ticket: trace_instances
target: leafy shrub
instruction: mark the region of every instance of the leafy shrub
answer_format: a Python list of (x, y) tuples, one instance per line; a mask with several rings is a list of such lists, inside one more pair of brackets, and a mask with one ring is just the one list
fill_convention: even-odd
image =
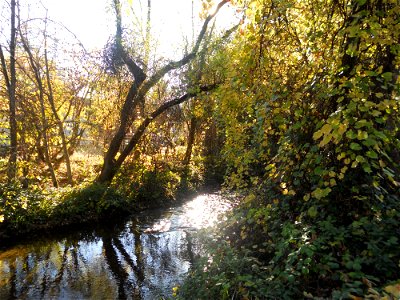
[[(224, 293), (231, 298), (287, 298), (292, 299), (325, 297), (329, 299), (355, 298), (370, 294), (372, 290), (383, 295), (387, 286), (392, 286), (400, 278), (400, 178), (399, 91), (398, 68), (399, 64), (398, 29), (399, 7), (388, 1), (355, 1), (347, 2), (346, 7), (334, 1), (319, 2), (315, 1), (252, 2), (253, 7), (247, 10), (248, 25), (238, 37), (236, 43), (242, 47), (230, 50), (232, 65), (227, 67), (233, 77), (228, 85), (217, 94), (219, 115), (225, 129), (226, 139), (223, 151), (229, 177), (226, 181), (230, 187), (247, 189), (248, 196), (226, 225), (224, 233), (229, 239), (229, 251), (217, 245), (213, 253), (234, 251), (235, 255), (214, 256), (212, 262), (200, 266), (192, 278), (210, 276), (209, 282), (233, 282), (228, 288), (198, 285), (198, 295), (212, 291), (210, 298), (218, 298)], [(263, 279), (263, 288), (247, 295), (237, 293), (242, 285), (228, 275), (230, 260), (236, 266), (235, 257), (256, 257), (265, 273), (260, 274), (244, 267), (244, 274), (252, 273), (252, 280)], [(367, 32), (372, 25), (388, 30), (384, 38)], [(303, 50), (296, 35), (288, 34), (293, 28), (307, 45)], [(289, 22), (281, 22), (283, 15)], [(319, 26), (330, 23), (331, 27)]]
[(174, 199), (176, 192), (180, 182), (180, 177), (175, 173), (171, 171), (164, 170), (162, 171), (145, 171), (143, 175), (141, 183), (137, 191), (137, 197), (140, 202), (144, 200), (148, 201), (159, 202), (168, 199)]
[(70, 222), (73, 220), (80, 222), (86, 220), (99, 219), (116, 216), (114, 214), (127, 213), (129, 210), (129, 206), (125, 199), (113, 188), (111, 187), (96, 183), (92, 183), (82, 187), (76, 188), (66, 195), (60, 204), (55, 209), (53, 217), (56, 219), (65, 220), (65, 222)]
[(351, 296), (358, 297), (374, 292), (384, 294), (385, 288), (400, 279), (400, 249), (399, 245), (400, 211), (399, 199), (395, 196), (388, 197), (384, 203), (371, 208), (374, 214), (359, 215), (360, 211), (352, 212), (347, 211), (350, 222), (342, 218), (341, 207), (329, 202), (329, 210), (321, 206), (315, 212), (297, 206), (298, 213), (291, 211), (293, 197), (271, 192), (267, 192), (250, 194), (241, 205), (218, 230), (221, 235), (217, 241), (209, 244), (209, 256), (200, 260), (187, 281), (180, 289), (179, 296), (184, 299), (193, 293), (195, 299), (290, 299), (327, 297), (329, 299), (344, 299)]
[(20, 184), (16, 182), (9, 184), (0, 184), (0, 225), (3, 227), (7, 226), (14, 230), (18, 230), (23, 231), (33, 223), (41, 224), (46, 221), (46, 216), (52, 212), (53, 205), (47, 201), (46, 195), (43, 194), (42, 190), (37, 187), (32, 187), (30, 190), (22, 189)]
[(264, 282), (268, 275), (262, 267), (258, 259), (250, 255), (248, 251), (236, 251), (225, 242), (221, 242), (213, 247), (208, 246), (208, 255), (201, 257), (195, 266), (194, 271), (191, 273), (183, 286), (178, 288), (178, 299), (232, 299), (233, 296), (237, 299), (247, 299), (267, 294), (266, 288)]
[(38, 188), (23, 189), (19, 183), (0, 185), (0, 236), (5, 237), (15, 237), (33, 230), (48, 229), (61, 226), (77, 224), (95, 221), (101, 219), (112, 218), (118, 215), (129, 213), (131, 207), (127, 201), (113, 188), (98, 184), (84, 184), (72, 188), (43, 190)]
[(142, 207), (161, 205), (175, 199), (182, 180), (179, 171), (175, 171), (168, 163), (161, 163), (157, 164), (157, 167), (153, 166), (146, 167), (139, 162), (132, 162), (125, 165), (120, 171), (111, 185), (133, 205), (138, 205)]

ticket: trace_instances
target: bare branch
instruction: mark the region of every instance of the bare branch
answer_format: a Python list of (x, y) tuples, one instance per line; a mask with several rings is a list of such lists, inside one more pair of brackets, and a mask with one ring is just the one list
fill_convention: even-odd
[(141, 89), (139, 98), (143, 97), (148, 91), (151, 88), (165, 75), (172, 70), (176, 69), (183, 66), (191, 61), (197, 54), (201, 43), (204, 37), (209, 23), (215, 16), (221, 8), (224, 5), (231, 0), (222, 0), (218, 5), (215, 11), (206, 18), (204, 22), (201, 30), (197, 38), (195, 45), (190, 53), (186, 55), (180, 60), (171, 62), (166, 65), (155, 73), (148, 81), (144, 83)]
[(8, 93), (10, 93), (11, 84), (9, 78), (6, 63), (4, 55), (1, 44), (0, 46), (0, 61), (1, 59), (2, 72), (4, 76), (7, 88)]

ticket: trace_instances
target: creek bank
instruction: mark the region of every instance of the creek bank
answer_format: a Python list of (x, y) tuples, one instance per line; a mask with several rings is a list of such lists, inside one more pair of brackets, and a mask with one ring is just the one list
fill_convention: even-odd
[(41, 236), (52, 236), (59, 233), (64, 234), (69, 232), (80, 231), (82, 227), (89, 228), (93, 228), (105, 224), (111, 225), (123, 222), (132, 215), (154, 209), (164, 209), (180, 205), (189, 198), (201, 193), (215, 192), (220, 187), (213, 185), (200, 187), (197, 191), (184, 189), (177, 190), (173, 196), (148, 199), (143, 197), (132, 199), (118, 192), (115, 188), (97, 184), (97, 183), (78, 189), (64, 195), (52, 209), (47, 211), (43, 210), (35, 216), (35, 211), (29, 214), (30, 210), (25, 208), (21, 213), (16, 213), (13, 219), (7, 219), (0, 223), (0, 249), (5, 249), (18, 243), (31, 241)]

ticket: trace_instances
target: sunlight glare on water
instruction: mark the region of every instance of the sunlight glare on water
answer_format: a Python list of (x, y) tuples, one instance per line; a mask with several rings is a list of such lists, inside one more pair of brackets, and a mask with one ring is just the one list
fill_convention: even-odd
[(164, 299), (172, 297), (172, 288), (181, 284), (194, 260), (201, 252), (201, 241), (195, 234), (200, 229), (215, 225), (218, 221), (219, 216), (231, 209), (233, 202), (227, 196), (217, 193), (200, 195), (178, 206), (167, 209), (145, 211), (133, 216), (125, 223), (116, 224), (71, 233), (64, 236), (49, 238), (15, 246), (0, 252), (0, 299), (149, 299)]
[(230, 204), (226, 202), (227, 203), (222, 203), (216, 194), (206, 194), (198, 196), (194, 199), (184, 205), (184, 213), (182, 216), (182, 223), (193, 228), (198, 229), (204, 228), (212, 226), (216, 224), (218, 220), (218, 216), (222, 213), (226, 211), (230, 208)]

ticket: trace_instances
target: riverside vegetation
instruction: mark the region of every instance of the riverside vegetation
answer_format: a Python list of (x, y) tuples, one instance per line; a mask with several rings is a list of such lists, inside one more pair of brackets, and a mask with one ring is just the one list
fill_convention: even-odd
[[(315, 1), (285, 0), (236, 0), (220, 2), (216, 13), (229, 3), (238, 12), (238, 24), (221, 33), (209, 25), (217, 14), (207, 14), (213, 1), (203, 1), (203, 26), (198, 37), (184, 52), (182, 59), (174, 62), (151, 61), (149, 36), (139, 45), (131, 45), (127, 37), (135, 34), (122, 27), (123, 5), (114, 0), (117, 37), (106, 48), (102, 67), (90, 67), (97, 72), (80, 73), (77, 81), (83, 80), (96, 93), (88, 93), (92, 106), (76, 95), (82, 95), (63, 77), (42, 77), (50, 83), (41, 85), (44, 93), (32, 93), (28, 86), (33, 84), (35, 70), (56, 74), (56, 65), (49, 64), (46, 58), (29, 55), (26, 32), (18, 28), (25, 55), (15, 56), (23, 61), (17, 65), (20, 86), (15, 91), (21, 101), (36, 101), (37, 110), (18, 109), (16, 117), (10, 112), (10, 133), (16, 127), (19, 143), (15, 148), (11, 134), (10, 151), (1, 168), (9, 173), (1, 185), (0, 226), (22, 231), (34, 224), (62, 225), (67, 220), (98, 220), (137, 208), (139, 203), (156, 201), (164, 196), (172, 199), (179, 187), (192, 190), (209, 181), (224, 182), (224, 188), (240, 191), (240, 201), (207, 244), (208, 255), (198, 259), (184, 284), (173, 289), (178, 299), (398, 299), (400, 295), (400, 78), (400, 5), (397, 0), (321, 0)], [(82, 170), (72, 164), (72, 175), (68, 178), (67, 157), (78, 147), (82, 129), (103, 145), (105, 160), (92, 166), (83, 162)], [(66, 137), (70, 152), (62, 150), (63, 139), (56, 126), (45, 126), (44, 121), (60, 124), (48, 98), (52, 84), (59, 108), (76, 116), (75, 129)], [(0, 100), (12, 99), (12, 80), (4, 75), (13, 67), (7, 58), (2, 60), (4, 84), (10, 92)], [(57, 176), (68, 182), (87, 180), (88, 185), (51, 189), (48, 184), (57, 185)], [(22, 118), (36, 120), (35, 126), (27, 128)], [(68, 93), (75, 102), (69, 104), (62, 96)], [(91, 122), (77, 122), (83, 113)], [(34, 118), (44, 112), (49, 118)], [(17, 152), (18, 160), (14, 160), (13, 149)], [(95, 80), (88, 75), (97, 73)], [(44, 68), (33, 68), (40, 63)]]

